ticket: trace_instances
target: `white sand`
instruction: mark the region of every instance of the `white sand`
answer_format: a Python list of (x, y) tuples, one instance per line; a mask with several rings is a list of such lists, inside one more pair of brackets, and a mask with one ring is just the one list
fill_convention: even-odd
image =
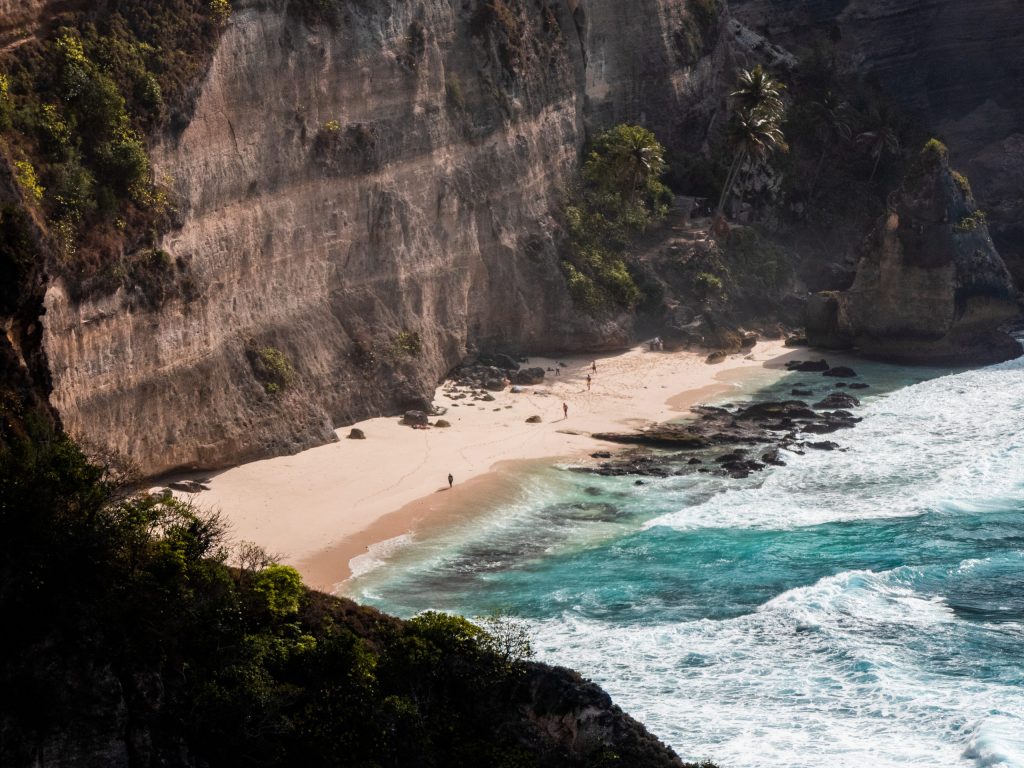
[[(293, 455), (246, 464), (214, 476), (208, 490), (193, 497), (200, 505), (220, 509), (235, 540), (251, 541), (280, 556), (282, 562), (297, 566), (310, 585), (331, 590), (349, 575), (348, 561), (371, 544), (408, 531), (426, 514), (434, 514), (469, 488), (486, 493), (486, 483), (469, 481), (484, 475), (502, 461), (576, 456), (608, 445), (592, 440), (590, 432), (621, 431), (675, 418), (694, 404), (729, 389), (731, 381), (767, 366), (782, 367), (779, 359), (785, 352), (781, 342), (762, 342), (752, 352), (735, 355), (717, 365), (706, 365), (704, 353), (652, 353), (641, 347), (597, 359), (597, 373), (590, 371), (591, 358), (567, 357), (559, 376), (548, 372), (545, 384), (520, 394), (494, 393), (495, 402), (451, 401), (444, 385), (438, 389), (435, 404), (449, 407), (445, 417), (453, 427), (417, 430), (401, 425), (396, 417), (372, 419), (355, 425), (366, 432), (366, 440), (346, 440), (350, 427), (337, 430), (341, 441)], [(529, 367), (556, 367), (556, 360), (531, 357)], [(447, 473), (455, 476), (456, 493), (447, 493)], [(534, 414), (543, 418), (540, 424), (525, 423)], [(586, 375), (593, 375), (592, 389), (587, 392)], [(569, 405), (568, 418), (563, 418), (562, 403)], [(430, 505), (412, 503), (430, 497)]]

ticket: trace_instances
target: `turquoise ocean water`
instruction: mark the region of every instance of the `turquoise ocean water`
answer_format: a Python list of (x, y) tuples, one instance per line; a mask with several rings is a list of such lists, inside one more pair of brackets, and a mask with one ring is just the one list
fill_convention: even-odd
[[(860, 362), (855, 367), (873, 387), (862, 398), (864, 423), (832, 436), (846, 451), (787, 457), (789, 464), (739, 482), (696, 474), (633, 485), (635, 478), (601, 478), (554, 467), (523, 474), (521, 496), (461, 524), (379, 548), (346, 590), (356, 598), (406, 617), (429, 607), (475, 617), (504, 609), (529, 621), (540, 660), (576, 668), (606, 688), (621, 705), (686, 758), (709, 757), (734, 768), (1024, 766), (1024, 361), (969, 371), (907, 369)], [(824, 395), (835, 383), (812, 374), (787, 374), (782, 380), (732, 399), (779, 397), (800, 381)]]

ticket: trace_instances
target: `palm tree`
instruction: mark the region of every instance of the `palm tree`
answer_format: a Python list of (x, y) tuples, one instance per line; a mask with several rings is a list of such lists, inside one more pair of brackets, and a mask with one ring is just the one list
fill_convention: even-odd
[(873, 182), (881, 160), (884, 154), (897, 155), (902, 151), (898, 132), (896, 115), (888, 107), (875, 105), (870, 109), (868, 116), (869, 130), (859, 133), (856, 139), (857, 144), (865, 148), (874, 161), (873, 167), (869, 182)]
[(641, 127), (625, 125), (613, 129), (614, 134), (607, 143), (610, 159), (616, 170), (616, 175), (620, 181), (628, 181), (629, 199), (630, 205), (635, 204), (638, 192), (646, 188), (651, 179), (659, 179), (665, 171), (664, 149), (651, 132)]
[(845, 141), (849, 141), (852, 136), (852, 128), (850, 120), (850, 110), (848, 105), (840, 100), (832, 91), (828, 91), (821, 100), (812, 104), (811, 118), (814, 124), (815, 135), (821, 145), (821, 153), (810, 185), (809, 198), (813, 197), (829, 148), (835, 144)]
[(740, 173), (747, 161), (753, 159), (761, 161), (774, 151), (788, 151), (788, 146), (780, 126), (785, 110), (780, 94), (785, 86), (774, 79), (759, 65), (752, 70), (741, 70), (737, 90), (730, 94), (735, 103), (735, 110), (729, 130), (729, 141), (734, 154), (718, 204), (715, 217), (716, 222), (721, 219), (726, 204)]
[(761, 65), (757, 65), (751, 70), (741, 70), (738, 78), (737, 89), (729, 95), (734, 99), (737, 111), (760, 111), (766, 116), (773, 116), (780, 122), (784, 112), (784, 105), (781, 98), (781, 94), (785, 86), (773, 78), (765, 71)]

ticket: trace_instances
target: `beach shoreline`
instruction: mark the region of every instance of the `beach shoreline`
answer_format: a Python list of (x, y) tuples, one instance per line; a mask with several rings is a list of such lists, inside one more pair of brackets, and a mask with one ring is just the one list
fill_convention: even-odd
[[(531, 464), (578, 460), (598, 450), (618, 450), (591, 437), (593, 432), (630, 430), (683, 416), (694, 405), (725, 394), (758, 371), (784, 369), (784, 361), (795, 354), (780, 341), (767, 341), (710, 366), (700, 352), (650, 352), (643, 346), (600, 357), (530, 358), (529, 367), (560, 368), (557, 376), (549, 372), (543, 385), (493, 393), (493, 402), (456, 398), (448, 381), (437, 389), (434, 403), (448, 410), (443, 417), (452, 427), (416, 430), (400, 424), (398, 417), (376, 418), (336, 430), (340, 441), (298, 453), (237, 466), (211, 477), (207, 489), (190, 497), (200, 506), (218, 510), (227, 524), (230, 540), (255, 542), (283, 562), (296, 567), (310, 587), (336, 593), (351, 574), (350, 562), (376, 545), (433, 525), (450, 524), (514, 492), (516, 475)], [(345, 439), (353, 426), (364, 431), (366, 440)], [(450, 471), (456, 481), (450, 490), (446, 479)], [(530, 416), (540, 416), (541, 423), (526, 423)], [(563, 417), (563, 402), (570, 408)]]

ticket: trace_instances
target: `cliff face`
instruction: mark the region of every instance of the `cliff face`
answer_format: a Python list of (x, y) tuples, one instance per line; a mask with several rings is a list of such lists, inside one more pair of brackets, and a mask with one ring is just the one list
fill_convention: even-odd
[[(315, 20), (296, 11), (297, 3), (236, 2), (188, 126), (179, 135), (162, 137), (152, 151), (157, 179), (172, 189), (181, 225), (165, 237), (162, 249), (188, 282), (154, 309), (123, 294), (78, 301), (58, 282), (47, 291), (44, 342), (53, 375), (52, 400), (72, 435), (131, 456), (148, 475), (184, 466), (225, 464), (332, 440), (332, 426), (418, 404), (470, 346), (539, 350), (623, 345), (627, 321), (598, 323), (573, 312), (560, 272), (553, 212), (574, 169), (588, 126), (647, 119), (666, 133), (696, 101), (715, 68), (682, 69), (676, 32), (686, 20), (686, 4), (675, 0), (647, 0), (627, 10), (613, 0), (505, 3), (508, 14), (494, 13), (488, 4), (433, 0), (369, 3), (349, 1), (332, 20)], [(254, 373), (254, 357), (272, 347), (295, 371), (273, 395)]]
[(852, 288), (843, 294), (820, 295), (810, 302), (808, 314), (808, 339), (813, 345), (829, 347), (855, 346), (865, 354), (914, 363), (998, 362), (1021, 355), (1020, 345), (997, 328), (1018, 315), (1013, 282), (990, 237), (984, 218), (965, 183), (951, 172), (944, 152), (933, 144), (891, 199), (890, 208), (869, 240)]
[(1024, 284), (1024, 151), (1024, 90), (1020, 86), (1024, 73), (1024, 14), (1016, 0), (982, 0), (966, 3), (950, 0), (799, 0), (783, 4), (770, 0), (731, 0), (730, 9), (742, 21), (797, 49), (816, 32), (827, 34), (835, 24), (842, 35), (839, 50), (846, 65), (865, 74), (874, 73), (878, 81), (946, 143), (964, 171), (974, 182), (978, 201), (988, 213), (995, 243), (1020, 284)]

